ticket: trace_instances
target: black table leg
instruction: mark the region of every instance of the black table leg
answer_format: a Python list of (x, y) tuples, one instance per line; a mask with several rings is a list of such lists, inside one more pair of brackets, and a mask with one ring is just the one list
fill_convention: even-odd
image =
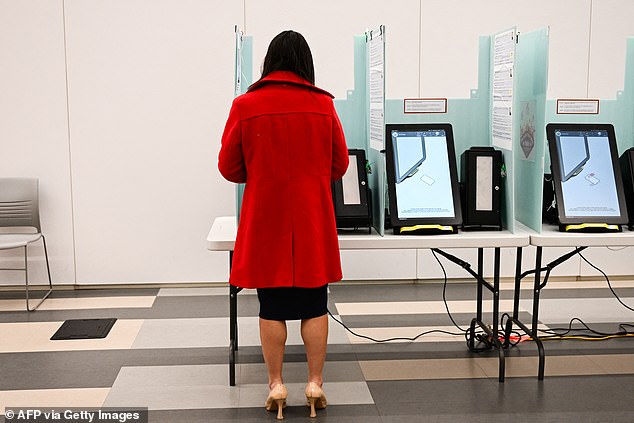
[(513, 319), (518, 320), (519, 318), (519, 308), (521, 292), (521, 286), (522, 252), (522, 247), (518, 247), (516, 253), (516, 262), (515, 279), (514, 296), (513, 315)]
[[(527, 275), (533, 272), (533, 271), (522, 273), (522, 247), (517, 247), (515, 279), (514, 293), (513, 314), (507, 321), (505, 329), (504, 346), (506, 348), (510, 347), (510, 338), (513, 328), (513, 324), (515, 324), (525, 333), (533, 339), (538, 349), (538, 356), (539, 360), (538, 369), (538, 380), (544, 380), (545, 355), (542, 341), (538, 337), (534, 336), (532, 330), (530, 329), (519, 320), (519, 308), (521, 293), (521, 280)], [(539, 287), (539, 283), (537, 283), (536, 287)]]
[(531, 336), (535, 339), (538, 333), (537, 331), (538, 321), (539, 301), (541, 286), (541, 273), (542, 247), (538, 246), (536, 249), (535, 274), (534, 280), (533, 297), (533, 308), (532, 319)]
[[(577, 247), (572, 251), (561, 256), (555, 260), (542, 267), (542, 247), (537, 245), (536, 250), (535, 269), (521, 273), (518, 277), (520, 270), (519, 265), (516, 271), (516, 280), (514, 298), (514, 311), (511, 320), (533, 339), (538, 348), (539, 360), (538, 379), (543, 381), (545, 368), (545, 354), (542, 341), (538, 337), (539, 306), (540, 292), (547, 284), (550, 274), (553, 269), (577, 254), (587, 248), (587, 246)], [(533, 301), (532, 324), (530, 329), (520, 322), (518, 316), (520, 289), (519, 285), (521, 279), (531, 273), (535, 273), (534, 277), (533, 292)], [(509, 322), (505, 331), (505, 345), (508, 345), (508, 340), (511, 330), (511, 325)], [(542, 281), (541, 272), (545, 272)]]
[[(516, 265), (514, 281), (514, 297), (512, 317), (507, 320), (505, 328), (504, 343), (504, 347), (507, 348), (510, 346), (510, 337), (513, 330), (513, 323), (519, 320), (519, 308), (521, 288), (521, 283), (522, 275), (521, 277), (522, 259), (522, 247), (517, 247), (516, 254)], [(530, 336), (530, 333), (526, 334)]]
[(498, 379), (500, 383), (503, 383), (505, 379), (505, 354), (503, 346), (500, 341), (498, 332), (499, 330), (499, 295), (500, 287), (499, 289), (500, 269), (500, 248), (498, 247), (494, 249), (494, 264), (493, 287), (493, 330), (492, 340), (495, 346), (497, 347), (499, 356), (499, 375)]
[(538, 380), (544, 380), (545, 364), (545, 355), (542, 343), (538, 336), (538, 321), (539, 301), (541, 286), (541, 272), (540, 272), (542, 256), (542, 247), (537, 246), (536, 249), (536, 261), (535, 268), (536, 270), (534, 282), (533, 299), (533, 308), (532, 321), (531, 336), (538, 346), (539, 357), (538, 372)]
[(478, 274), (477, 281), (477, 308), (476, 317), (478, 321), (482, 321), (483, 317), (483, 304), (482, 306), (483, 298), (483, 249), (479, 247), (478, 251), (477, 276)]
[(493, 290), (493, 334), (495, 339), (499, 339), (498, 335), (499, 327), (499, 290), (500, 268), (500, 248), (494, 248), (494, 261)]
[(477, 289), (476, 296), (476, 303), (477, 308), (476, 313), (476, 318), (471, 321), (468, 340), (470, 349), (473, 350), (475, 349), (475, 327), (477, 322), (482, 322), (483, 306), (482, 307), (483, 297), (483, 249), (479, 247), (478, 251), (477, 274), (476, 280), (477, 284), (476, 285)]
[[(229, 289), (229, 334), (230, 338), (229, 349), (229, 382), (230, 386), (235, 386), (235, 375), (236, 353), (238, 349), (238, 333), (237, 310), (237, 295), (243, 289), (230, 284)], [(229, 270), (231, 270), (233, 255), (233, 251), (229, 251)]]
[[(475, 329), (477, 324), (486, 335), (484, 341), (487, 345), (487, 349), (493, 348), (497, 349), (499, 357), (499, 382), (504, 382), (505, 366), (505, 356), (504, 347), (498, 336), (499, 308), (499, 284), (500, 262), (500, 248), (495, 248), (494, 277), (493, 286), (483, 278), (483, 257), (484, 253), (483, 248), (478, 248), (478, 267), (476, 271), (471, 268), (470, 264), (450, 254), (433, 247), (432, 251), (441, 255), (464, 268), (470, 274), (477, 280), (477, 305), (476, 317), (471, 320), (468, 339), (468, 346), (471, 351), (479, 352), (475, 347)], [(483, 288), (486, 288), (493, 293), (493, 328), (483, 323), (482, 318), (483, 311), (482, 298)]]

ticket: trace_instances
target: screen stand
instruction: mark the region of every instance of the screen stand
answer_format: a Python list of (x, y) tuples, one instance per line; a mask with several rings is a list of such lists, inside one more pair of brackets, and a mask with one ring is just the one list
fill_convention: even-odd
[(422, 225), (406, 226), (398, 227), (394, 227), (394, 234), (411, 235), (424, 235), (447, 234), (454, 234), (458, 232), (458, 227), (451, 225), (428, 224)]
[(614, 232), (621, 232), (622, 230), (621, 225), (601, 223), (580, 223), (582, 224), (559, 225), (559, 230), (563, 232), (593, 232), (597, 233)]

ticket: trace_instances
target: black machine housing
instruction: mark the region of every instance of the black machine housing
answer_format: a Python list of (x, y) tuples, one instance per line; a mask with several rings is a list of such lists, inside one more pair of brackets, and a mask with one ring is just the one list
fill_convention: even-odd
[(634, 147), (627, 150), (619, 158), (621, 171), (626, 204), (628, 212), (628, 227), (630, 230), (634, 229)]
[[(368, 186), (365, 151), (361, 149), (348, 149), (350, 163), (347, 172), (341, 180), (333, 182), (332, 187), (332, 192), (337, 228), (340, 229), (352, 229), (367, 228), (369, 233), (371, 233), (372, 224), (371, 203), (371, 192)], [(358, 192), (358, 201), (352, 202), (345, 202), (344, 188), (350, 189)], [(349, 184), (353, 184), (349, 187), (344, 187), (344, 183)], [(356, 175), (348, 172), (353, 172), (356, 167)]]
[(502, 181), (502, 164), (503, 160), (501, 151), (497, 150), (492, 147), (472, 147), (461, 154), (461, 196), (462, 204), (463, 230), (502, 230), (501, 209)]

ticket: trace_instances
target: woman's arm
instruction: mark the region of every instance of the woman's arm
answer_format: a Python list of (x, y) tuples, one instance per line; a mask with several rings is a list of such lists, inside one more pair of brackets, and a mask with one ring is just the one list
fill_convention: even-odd
[(218, 159), (218, 168), (223, 177), (229, 181), (236, 183), (242, 183), (246, 182), (246, 170), (242, 148), (241, 122), (239, 109), (234, 99), (222, 137), (222, 143)]

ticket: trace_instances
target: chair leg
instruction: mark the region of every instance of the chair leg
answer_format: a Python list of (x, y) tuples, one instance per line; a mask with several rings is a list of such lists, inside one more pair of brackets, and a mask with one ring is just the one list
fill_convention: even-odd
[(43, 246), (44, 248), (47, 271), (49, 286), (49, 291), (47, 295), (48, 297), (52, 291), (52, 282), (50, 270), (49, 260), (48, 256), (46, 243), (44, 235), (42, 235)]
[(51, 278), (49, 261), (48, 256), (46, 244), (44, 236), (42, 234), (42, 239), (44, 248), (47, 270), (49, 285), (49, 289), (37, 304), (33, 308), (29, 308), (29, 304), (28, 265), (27, 246), (24, 247), (25, 273), (26, 291), (26, 307), (27, 311), (31, 312), (36, 310), (49, 296), (52, 292), (52, 282)]

